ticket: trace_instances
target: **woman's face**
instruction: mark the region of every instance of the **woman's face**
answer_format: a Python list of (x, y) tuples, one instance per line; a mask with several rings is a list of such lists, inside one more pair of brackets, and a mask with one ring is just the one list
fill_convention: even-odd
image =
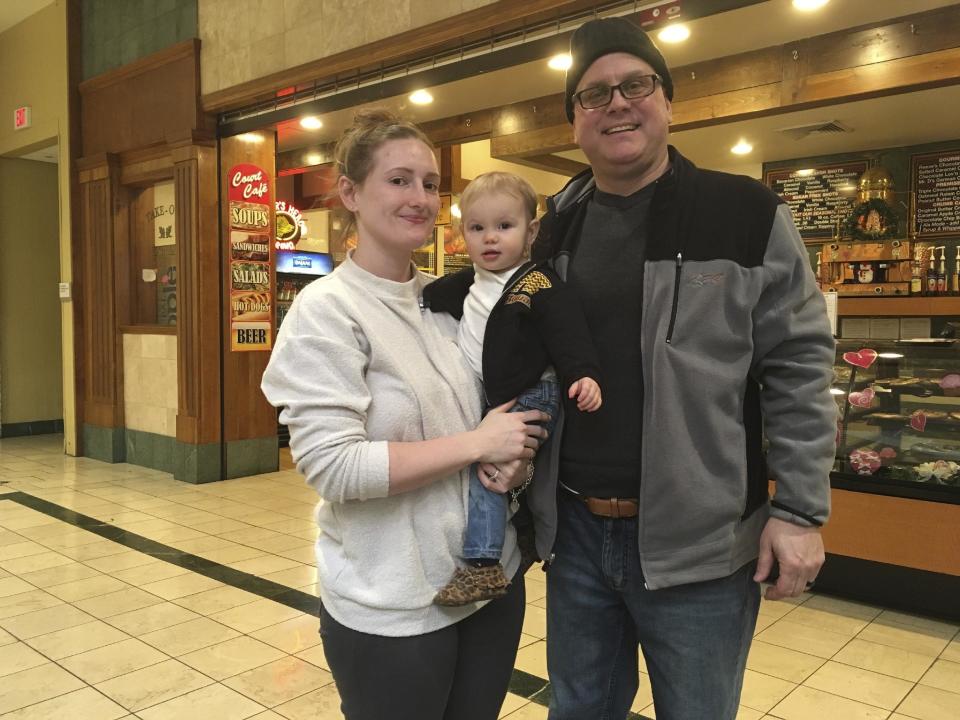
[(364, 182), (357, 184), (341, 176), (339, 188), (344, 205), (355, 214), (359, 246), (367, 252), (374, 251), (394, 256), (403, 254), (408, 255), (431, 238), (440, 204), (438, 191), (440, 179), (436, 159), (432, 150), (420, 140), (412, 138), (388, 140), (375, 151), (373, 165)]

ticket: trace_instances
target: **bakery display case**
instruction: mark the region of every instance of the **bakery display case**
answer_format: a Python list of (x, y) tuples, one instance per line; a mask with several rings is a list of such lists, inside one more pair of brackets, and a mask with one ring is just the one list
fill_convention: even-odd
[(838, 406), (838, 449), (833, 480), (834, 487), (865, 486), (870, 490), (890, 494), (960, 503), (960, 342), (952, 338), (896, 341), (868, 340), (843, 340), (839, 341), (832, 390)]
[(827, 557), (817, 581), (818, 590), (868, 602), (953, 619), (960, 616), (960, 495), (960, 339), (887, 340), (839, 339), (831, 391), (837, 403), (837, 453), (831, 477), (831, 518), (822, 531)]

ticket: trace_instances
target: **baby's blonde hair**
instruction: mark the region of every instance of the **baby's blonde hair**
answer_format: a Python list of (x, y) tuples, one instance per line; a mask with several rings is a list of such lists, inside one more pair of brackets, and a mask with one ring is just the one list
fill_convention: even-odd
[(471, 203), (483, 195), (495, 193), (504, 193), (521, 199), (530, 221), (537, 217), (538, 196), (531, 184), (520, 176), (511, 173), (496, 171), (480, 174), (471, 181), (462, 193), (459, 204), (462, 216), (466, 216)]

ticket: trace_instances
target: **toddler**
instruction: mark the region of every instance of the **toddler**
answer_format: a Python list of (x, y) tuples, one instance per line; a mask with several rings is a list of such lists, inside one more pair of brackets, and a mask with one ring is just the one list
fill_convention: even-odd
[[(523, 179), (510, 173), (492, 172), (478, 176), (465, 188), (460, 203), (463, 232), (473, 267), (439, 279), (424, 288), (424, 305), (434, 312), (447, 312), (459, 318), (459, 345), (470, 365), (482, 380), (488, 408), (517, 398), (511, 412), (538, 408), (552, 417), (546, 428), (550, 432), (558, 410), (560, 382), (581, 411), (594, 412), (601, 407), (598, 361), (579, 300), (547, 264), (528, 262), (529, 249), (538, 232), (536, 191)], [(468, 517), (463, 551), (464, 565), (434, 599), (435, 604), (453, 606), (503, 596), (509, 584), (500, 561), (507, 518), (507, 497), (487, 489), (480, 482), (476, 464), (470, 470)], [(515, 502), (519, 491), (510, 491)]]

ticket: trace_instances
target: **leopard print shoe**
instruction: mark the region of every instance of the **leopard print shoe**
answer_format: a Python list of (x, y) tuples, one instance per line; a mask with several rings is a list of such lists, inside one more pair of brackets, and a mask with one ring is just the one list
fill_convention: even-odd
[(502, 565), (498, 563), (490, 566), (458, 568), (452, 580), (438, 592), (433, 601), (436, 605), (447, 606), (461, 606), (475, 602), (498, 598), (505, 595), (510, 584), (504, 573)]

